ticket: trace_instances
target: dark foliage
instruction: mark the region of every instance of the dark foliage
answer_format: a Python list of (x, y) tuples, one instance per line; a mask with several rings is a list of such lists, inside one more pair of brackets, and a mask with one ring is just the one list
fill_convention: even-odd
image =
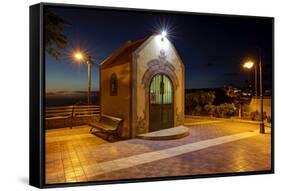
[(67, 43), (67, 38), (64, 33), (64, 28), (69, 25), (65, 20), (50, 10), (48, 8), (45, 13), (45, 47), (47, 52), (58, 61), (59, 61), (61, 56), (61, 52), (66, 49)]

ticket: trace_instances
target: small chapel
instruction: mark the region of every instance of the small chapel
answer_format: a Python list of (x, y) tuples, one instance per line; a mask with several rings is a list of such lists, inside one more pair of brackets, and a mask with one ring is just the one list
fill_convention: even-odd
[(184, 65), (175, 47), (167, 37), (160, 34), (156, 34), (146, 38), (134, 41), (129, 41), (124, 44), (103, 61), (100, 66), (100, 109), (101, 114), (115, 116), (123, 119), (122, 126), (120, 132), (120, 136), (124, 138), (133, 138), (140, 134), (171, 128), (183, 125), (184, 121), (184, 108), (185, 70)]

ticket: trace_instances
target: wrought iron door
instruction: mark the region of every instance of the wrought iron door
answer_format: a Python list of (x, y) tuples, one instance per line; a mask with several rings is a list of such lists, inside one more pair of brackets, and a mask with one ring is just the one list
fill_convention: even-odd
[(150, 132), (168, 128), (173, 127), (174, 123), (173, 118), (173, 87), (171, 81), (166, 75), (162, 74), (157, 74), (159, 75), (154, 76), (151, 82), (150, 87), (150, 105), (149, 109), (150, 114), (149, 119), (149, 130)]

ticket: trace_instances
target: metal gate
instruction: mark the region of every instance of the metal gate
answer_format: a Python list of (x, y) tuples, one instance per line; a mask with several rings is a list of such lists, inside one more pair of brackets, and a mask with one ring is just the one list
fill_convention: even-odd
[(157, 74), (159, 75), (154, 76), (152, 80), (151, 79), (150, 90), (150, 96), (149, 94), (150, 99), (149, 110), (150, 114), (149, 119), (149, 130), (150, 132), (159, 130), (169, 128), (174, 126), (173, 111), (173, 88), (171, 80), (165, 75), (163, 74)]

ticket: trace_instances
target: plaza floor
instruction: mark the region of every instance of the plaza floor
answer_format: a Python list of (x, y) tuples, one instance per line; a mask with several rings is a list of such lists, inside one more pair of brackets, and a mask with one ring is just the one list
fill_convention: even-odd
[(75, 182), (140, 178), (205, 174), (266, 170), (270, 170), (271, 165), (270, 140), (270, 133), (262, 135), (258, 133), (258, 126), (254, 124), (241, 123), (237, 122), (217, 121), (187, 121), (190, 135), (181, 139), (160, 141), (151, 140), (133, 139), (111, 143), (89, 133), (90, 126), (82, 126), (71, 129), (67, 128), (59, 129), (47, 130), (46, 135), (46, 184), (56, 183)]

